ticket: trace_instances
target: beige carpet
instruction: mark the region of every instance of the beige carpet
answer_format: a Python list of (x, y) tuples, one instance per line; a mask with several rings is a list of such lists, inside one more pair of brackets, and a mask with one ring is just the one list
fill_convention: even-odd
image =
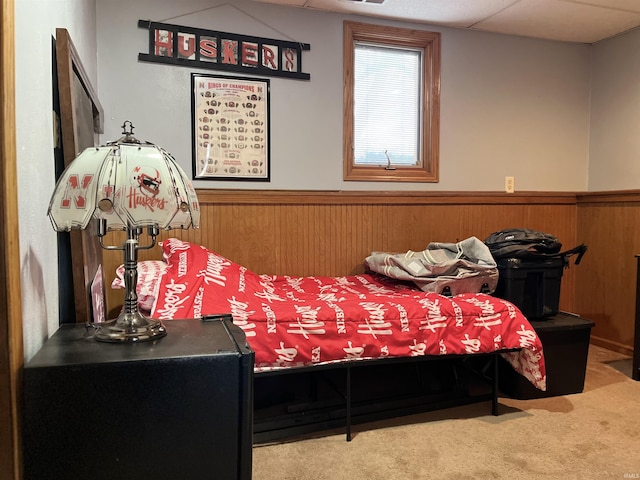
[(500, 399), (499, 416), (491, 416), (488, 402), (380, 422), (354, 426), (353, 440), (347, 443), (343, 432), (332, 431), (278, 444), (255, 446), (253, 450), (253, 480), (327, 480), (494, 479), (611, 479), (640, 478), (640, 383), (630, 379), (631, 359), (627, 356), (590, 345), (584, 393), (534, 400)]

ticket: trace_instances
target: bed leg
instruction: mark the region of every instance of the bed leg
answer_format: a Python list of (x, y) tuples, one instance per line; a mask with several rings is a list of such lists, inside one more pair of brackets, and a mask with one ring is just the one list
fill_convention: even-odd
[(346, 372), (346, 441), (350, 442), (352, 438), (351, 433), (351, 367), (347, 365)]
[(493, 371), (492, 404), (492, 413), (494, 416), (498, 416), (498, 388), (499, 390), (498, 373), (499, 370), (498, 365), (498, 354), (494, 352), (493, 357)]

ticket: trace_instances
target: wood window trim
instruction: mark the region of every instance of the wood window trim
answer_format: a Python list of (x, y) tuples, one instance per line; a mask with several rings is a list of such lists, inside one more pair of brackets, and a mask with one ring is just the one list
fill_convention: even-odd
[[(350, 181), (428, 182), (433, 183), (439, 182), (440, 69), (440, 33), (347, 21), (345, 21), (343, 29), (344, 39), (344, 64), (343, 68), (344, 80), (343, 156), (344, 162), (344, 181)], [(421, 154), (422, 160), (422, 167), (409, 167), (395, 166), (395, 170), (389, 170), (382, 166), (355, 166), (353, 148), (354, 140), (354, 41), (361, 41), (422, 49), (424, 53), (423, 62), (423, 74), (424, 82), (422, 95), (423, 129)]]

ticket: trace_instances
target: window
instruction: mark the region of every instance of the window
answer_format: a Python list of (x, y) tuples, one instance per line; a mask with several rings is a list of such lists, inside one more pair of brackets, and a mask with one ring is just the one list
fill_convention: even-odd
[(350, 22), (344, 22), (344, 179), (348, 181), (385, 181), (438, 182), (440, 59), (440, 33)]

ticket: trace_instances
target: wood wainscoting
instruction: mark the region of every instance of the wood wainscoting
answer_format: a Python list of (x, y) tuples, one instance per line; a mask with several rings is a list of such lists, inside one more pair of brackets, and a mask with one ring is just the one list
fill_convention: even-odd
[[(313, 275), (338, 276), (364, 272), (363, 261), (372, 251), (405, 252), (425, 249), (429, 242), (455, 242), (473, 236), (482, 240), (492, 232), (505, 228), (529, 228), (552, 233), (568, 248), (576, 245), (576, 195), (572, 193), (541, 193), (537, 192), (509, 194), (493, 192), (377, 192), (218, 190), (203, 189), (197, 191), (202, 211), (200, 230), (175, 230), (163, 233), (161, 239), (172, 236), (202, 245), (258, 273), (300, 276)], [(567, 269), (562, 281), (561, 308), (574, 312), (574, 267)], [(105, 280), (110, 283), (114, 277), (115, 267), (123, 262), (120, 252), (104, 252)], [(123, 291), (107, 288), (107, 306), (110, 313), (122, 303)], [(159, 247), (149, 252), (140, 251), (140, 260), (160, 257)], [(106, 238), (118, 244), (117, 233), (115, 238)]]
[(633, 354), (633, 342), (636, 300), (636, 255), (640, 254), (640, 190), (632, 191), (600, 192), (577, 194), (577, 234), (581, 243), (585, 243), (589, 249), (580, 266), (580, 275), (576, 277), (576, 287), (575, 308), (581, 315), (596, 322), (591, 337), (592, 343), (629, 355)]

